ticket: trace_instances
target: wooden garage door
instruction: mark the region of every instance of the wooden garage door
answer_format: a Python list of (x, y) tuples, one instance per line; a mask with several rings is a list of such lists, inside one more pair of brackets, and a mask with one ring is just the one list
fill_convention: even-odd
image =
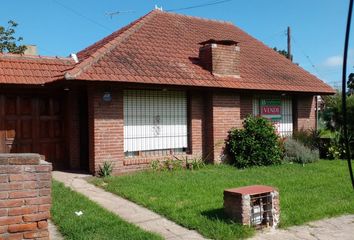
[(39, 153), (46, 156), (46, 160), (52, 162), (54, 168), (63, 168), (64, 152), (64, 136), (63, 111), (61, 108), (61, 102), (59, 98), (50, 96), (39, 97), (8, 95), (0, 95), (0, 152), (7, 153)]

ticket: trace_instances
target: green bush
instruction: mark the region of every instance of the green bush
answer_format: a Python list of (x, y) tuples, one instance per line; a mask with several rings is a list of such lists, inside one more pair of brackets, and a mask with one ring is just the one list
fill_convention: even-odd
[[(335, 130), (339, 131), (342, 128), (343, 124), (342, 101), (341, 103), (341, 93), (338, 92), (337, 94), (329, 96), (325, 96), (324, 99), (325, 103), (325, 107), (323, 111), (321, 113), (321, 117), (324, 121), (326, 125), (326, 128), (333, 131)], [(349, 133), (354, 133), (354, 121), (350, 121), (354, 118), (354, 95), (349, 95), (351, 96), (347, 96), (347, 125)]]
[[(342, 136), (340, 131), (335, 131), (330, 139), (329, 145), (328, 148), (328, 152), (326, 157), (330, 159), (341, 159), (345, 158), (345, 149), (344, 140)], [(350, 136), (349, 137), (350, 139)]]
[(300, 163), (302, 164), (311, 163), (317, 161), (319, 158), (319, 154), (318, 150), (312, 150), (300, 142), (294, 139), (290, 138), (289, 138), (285, 140), (284, 145), (284, 161)]
[[(324, 99), (325, 103), (325, 107), (320, 116), (323, 120), (326, 126), (326, 129), (333, 132), (338, 131), (336, 132), (341, 132), (343, 125), (343, 116), (342, 109), (341, 94), (338, 92), (337, 94), (330, 96), (325, 96)], [(347, 96), (347, 123), (349, 139), (350, 151), (353, 158), (354, 156), (354, 121), (351, 119), (354, 119), (354, 94)], [(334, 157), (344, 157), (342, 143), (338, 145), (335, 141), (331, 141), (335, 143), (330, 146)]]
[(249, 116), (243, 121), (243, 129), (233, 129), (230, 131), (229, 138), (227, 145), (235, 164), (239, 168), (243, 168), (253, 166), (261, 166), (281, 163), (282, 152), (281, 149), (280, 140), (271, 122), (265, 118)]
[(319, 149), (320, 137), (320, 132), (316, 130), (297, 130), (299, 131), (294, 131), (292, 138), (300, 142), (306, 146), (307, 147), (313, 150)]

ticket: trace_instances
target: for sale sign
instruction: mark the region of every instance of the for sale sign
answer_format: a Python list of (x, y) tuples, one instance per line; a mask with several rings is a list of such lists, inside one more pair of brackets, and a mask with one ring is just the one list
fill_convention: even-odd
[(261, 116), (262, 116), (269, 119), (273, 121), (277, 121), (281, 120), (281, 100), (279, 99), (262, 99), (260, 102), (260, 110)]

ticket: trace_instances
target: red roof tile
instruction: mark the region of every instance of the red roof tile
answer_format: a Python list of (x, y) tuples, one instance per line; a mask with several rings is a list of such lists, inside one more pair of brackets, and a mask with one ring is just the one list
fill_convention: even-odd
[(74, 64), (73, 60), (69, 58), (60, 58), (50, 57), (32, 56), (12, 54), (0, 54), (0, 84), (43, 84), (57, 80), (63, 79), (64, 71), (68, 70), (73, 68)]
[(267, 193), (272, 192), (276, 190), (274, 187), (262, 185), (252, 185), (250, 186), (246, 186), (237, 188), (229, 189), (224, 190), (224, 193), (234, 195), (253, 195)]
[[(125, 27), (78, 53), (80, 63), (65, 75), (66, 79), (125, 82), (156, 83), (210, 87), (286, 91), (321, 93), (334, 93), (333, 89), (319, 79), (238, 28), (230, 23), (210, 20), (159, 11), (155, 10)], [(209, 39), (231, 40), (239, 43), (241, 50), (240, 79), (216, 77), (196, 63), (199, 51), (199, 43)]]
[[(242, 89), (307, 92), (326, 94), (335, 92), (332, 88), (317, 78), (266, 46), (243, 31), (230, 23), (210, 20), (163, 12), (155, 10), (141, 18), (92, 45), (78, 53), (79, 63), (75, 64), (70, 58), (40, 57), (6, 54), (0, 54), (0, 83), (11, 84), (42, 84), (63, 79), (124, 82), (189, 86)], [(224, 78), (214, 76), (198, 64), (199, 43), (210, 39), (237, 41), (241, 49), (240, 78)]]

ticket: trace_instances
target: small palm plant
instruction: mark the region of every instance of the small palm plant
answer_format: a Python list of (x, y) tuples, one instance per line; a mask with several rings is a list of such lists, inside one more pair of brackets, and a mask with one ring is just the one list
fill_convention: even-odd
[(112, 175), (113, 168), (113, 164), (111, 162), (105, 161), (102, 166), (101, 164), (99, 167), (99, 170), (98, 175), (103, 178), (108, 177)]

